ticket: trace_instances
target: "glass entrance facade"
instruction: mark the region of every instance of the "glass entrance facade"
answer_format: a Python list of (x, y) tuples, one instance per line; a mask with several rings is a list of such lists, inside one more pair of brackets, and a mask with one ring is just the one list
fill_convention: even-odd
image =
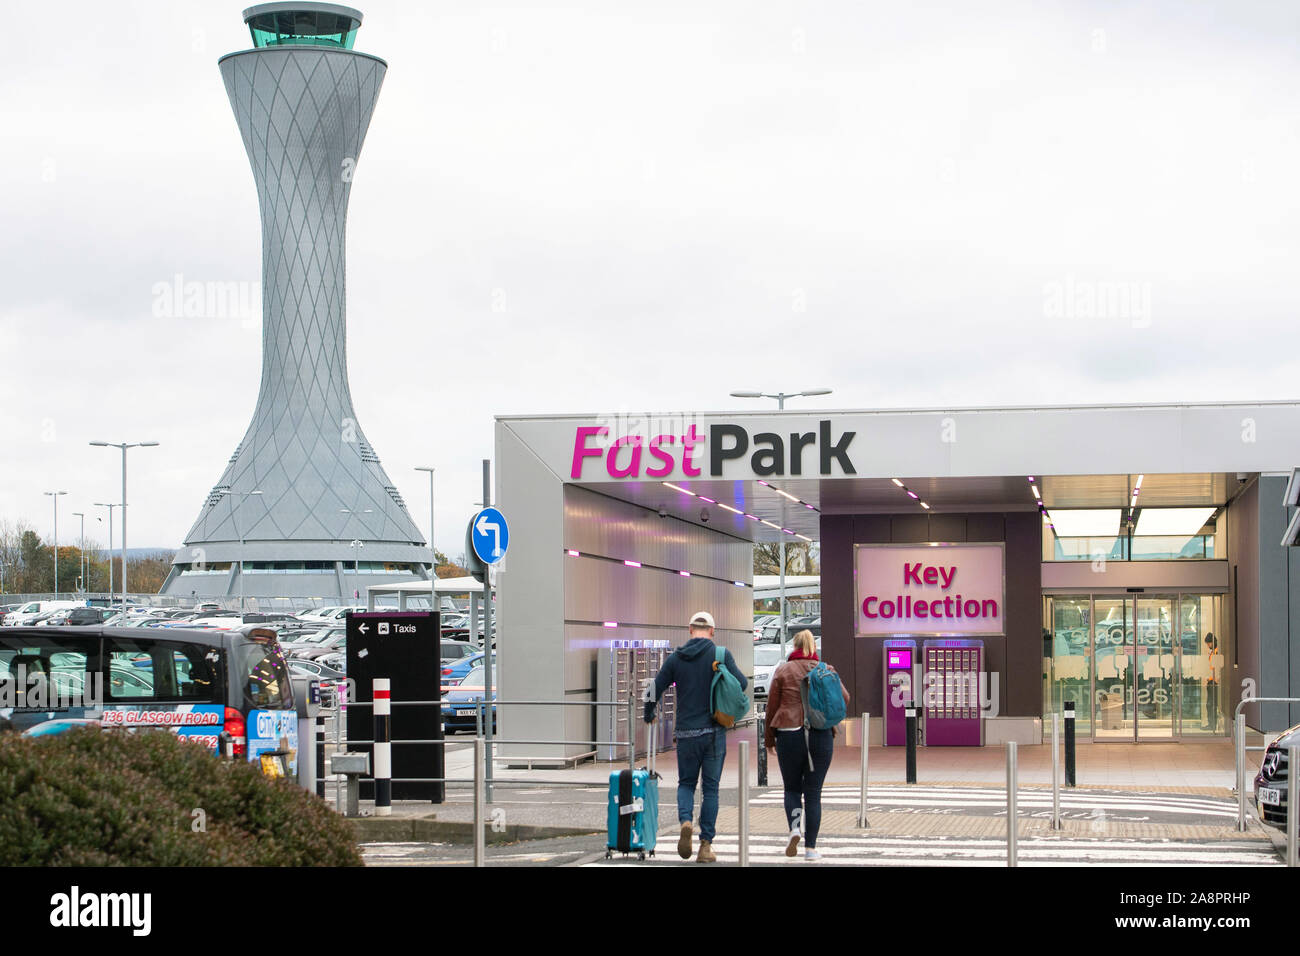
[(1221, 684), (1225, 648), (1221, 647), (1219, 625), (1221, 605), (1220, 595), (1175, 593), (1127, 595), (1052, 595), (1044, 597), (1044, 715), (1061, 711), (1066, 700), (1075, 703), (1076, 733), (1082, 739), (1131, 741), (1168, 740), (1225, 733)]

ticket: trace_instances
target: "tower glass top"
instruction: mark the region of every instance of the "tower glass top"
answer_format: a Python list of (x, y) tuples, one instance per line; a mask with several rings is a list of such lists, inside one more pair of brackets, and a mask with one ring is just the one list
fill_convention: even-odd
[(244, 10), (243, 17), (250, 30), (255, 48), (296, 45), (319, 46), (351, 49), (363, 15), (356, 9), (329, 3), (295, 2), (277, 2), (258, 5)]

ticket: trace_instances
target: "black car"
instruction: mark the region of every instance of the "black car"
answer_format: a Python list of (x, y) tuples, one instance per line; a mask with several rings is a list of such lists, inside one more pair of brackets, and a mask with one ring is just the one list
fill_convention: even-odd
[(81, 607), (72, 609), (68, 614), (64, 622), (64, 626), (84, 626), (101, 624), (114, 614), (110, 609), (101, 607)]
[(1279, 735), (1267, 746), (1261, 766), (1254, 780), (1256, 805), (1261, 821), (1268, 825), (1284, 829), (1286, 825), (1288, 790), (1288, 747), (1300, 745), (1300, 725), (1296, 725)]

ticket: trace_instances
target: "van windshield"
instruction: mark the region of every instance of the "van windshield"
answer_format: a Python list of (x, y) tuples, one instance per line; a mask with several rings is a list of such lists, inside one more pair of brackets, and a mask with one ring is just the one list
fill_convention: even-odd
[(294, 709), (290, 676), (279, 644), (251, 641), (236, 645), (235, 651), (239, 675), (243, 686), (245, 709)]

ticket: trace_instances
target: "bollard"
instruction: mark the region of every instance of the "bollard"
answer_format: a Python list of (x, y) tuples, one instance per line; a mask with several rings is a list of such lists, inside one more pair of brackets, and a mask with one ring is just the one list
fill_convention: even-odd
[(375, 816), (391, 816), (391, 701), (390, 678), (374, 678), (372, 684), (374, 735), (374, 760)]
[(869, 828), (867, 817), (868, 771), (869, 747), (869, 714), (864, 712), (861, 717), (860, 799), (857, 826), (861, 828)]
[(1007, 811), (1008, 815), (1007, 836), (1007, 867), (1017, 867), (1017, 845), (1018, 831), (1017, 808), (1017, 744), (1013, 741), (1007, 743)]
[(748, 772), (749, 752), (749, 740), (740, 740), (739, 745), (738, 770), (739, 774), (738, 802), (739, 825), (739, 867), (749, 867), (749, 776)]
[(762, 787), (768, 786), (768, 769), (767, 750), (765, 746), (765, 713), (759, 713), (757, 717), (757, 731), (756, 736), (757, 756), (757, 786)]
[(913, 706), (908, 706), (905, 711), (906, 715), (906, 783), (914, 785), (917, 781), (916, 755), (917, 739), (917, 708)]
[(1287, 841), (1286, 864), (1290, 867), (1297, 867), (1297, 828), (1300, 815), (1300, 798), (1297, 797), (1296, 772), (1293, 768), (1300, 766), (1300, 747), (1293, 746), (1288, 748), (1288, 784), (1286, 833)]
[[(343, 751), (342, 740), (344, 713), (344, 706), (342, 697), (335, 697), (334, 732), (335, 739), (334, 752), (338, 753)], [(344, 779), (335, 775), (336, 810), (340, 813), (344, 813), (343, 796)]]
[(1059, 729), (1060, 719), (1058, 714), (1052, 713), (1052, 790), (1053, 806), (1052, 829), (1059, 831), (1062, 827), (1060, 805), (1060, 750)]
[(1236, 767), (1235, 782), (1238, 800), (1238, 807), (1237, 832), (1243, 832), (1246, 828), (1246, 802), (1244, 777), (1245, 757), (1245, 719), (1244, 714), (1238, 713), (1235, 718), (1234, 727), (1234, 744)]
[(485, 775), (484, 770), (486, 753), (485, 740), (481, 735), (474, 739), (474, 785), (473, 789), (474, 807), (474, 867), (481, 867), (485, 866)]
[(1076, 751), (1075, 728), (1075, 710), (1074, 701), (1068, 699), (1064, 704), (1065, 766), (1065, 781), (1067, 786), (1076, 787)]
[(314, 720), (315, 729), (314, 731), (315, 767), (319, 773), (316, 782), (316, 795), (323, 800), (325, 796), (325, 774), (323, 769), (326, 765), (325, 751), (326, 747), (325, 724), (325, 718), (320, 714)]

